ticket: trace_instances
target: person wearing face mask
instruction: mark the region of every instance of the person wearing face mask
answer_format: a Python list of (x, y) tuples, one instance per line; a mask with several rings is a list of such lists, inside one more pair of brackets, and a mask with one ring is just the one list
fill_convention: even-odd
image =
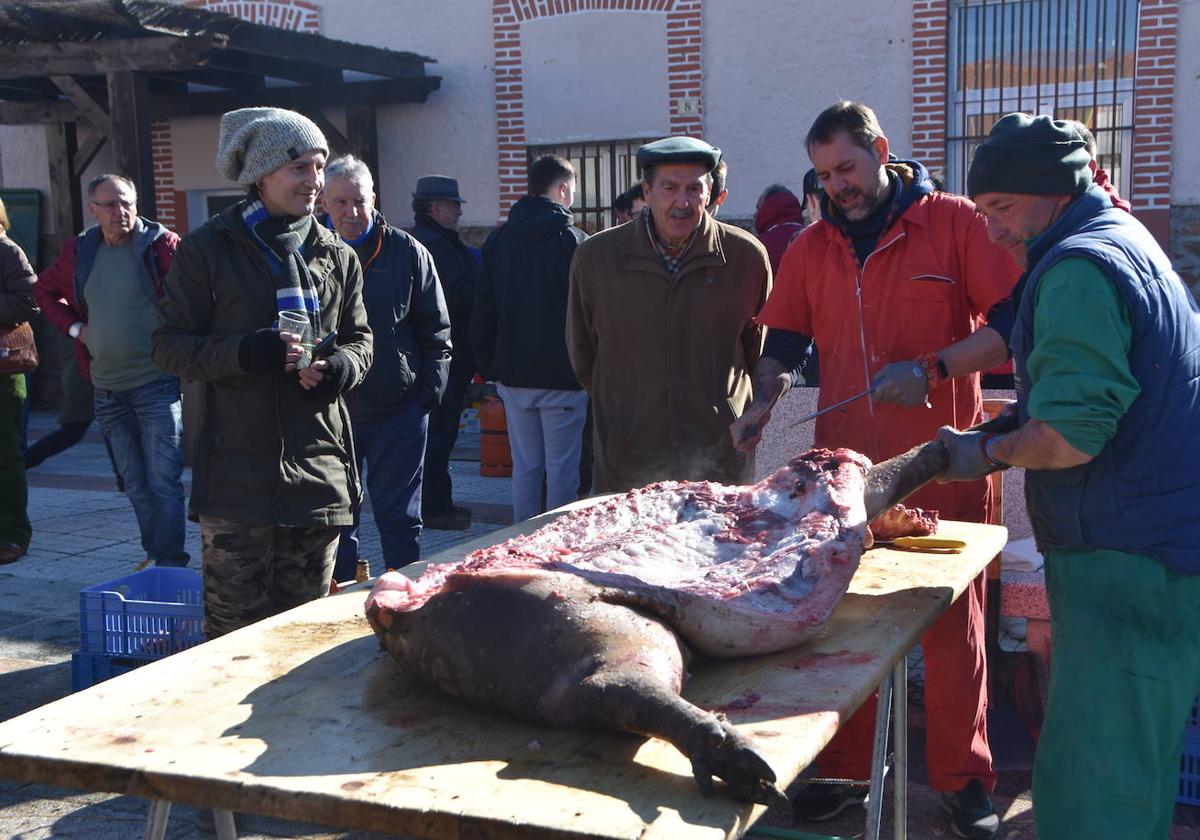
[[(199, 520), (202, 541), (206, 635), (211, 639), (326, 594), (341, 526), (353, 525), (353, 512), (361, 497), (350, 419), (343, 395), (362, 381), (372, 361), (372, 339), (362, 298), (362, 270), (353, 249), (312, 217), (323, 183), (328, 144), (317, 126), (301, 114), (277, 108), (246, 108), (222, 116), (216, 165), (224, 176), (246, 188), (248, 195), (181, 240), (161, 305), (162, 323), (153, 335), (153, 359), (162, 369), (200, 384), (190, 515)], [(329, 351), (307, 365), (310, 348), (299, 334), (279, 331), (276, 321), (285, 310), (309, 321), (312, 342), (333, 335)]]
[[(986, 222), (967, 199), (934, 190), (920, 162), (889, 159), (889, 144), (872, 110), (861, 103), (840, 102), (820, 113), (804, 142), (824, 192), (821, 220), (800, 233), (784, 254), (776, 287), (760, 318), (770, 331), (756, 380), (755, 401), (729, 432), (738, 447), (754, 448), (777, 400), (795, 381), (790, 373), (813, 338), (822, 350), (819, 409), (870, 390), (869, 394), (817, 419), (813, 439), (817, 447), (856, 449), (877, 463), (932, 439), (943, 424), (966, 428), (983, 420), (978, 371), (992, 368), (1007, 359), (1006, 339), (1014, 317), (1009, 297), (1019, 274), (1005, 253), (989, 240)], [(926, 663), (927, 753), (931, 786), (941, 794), (956, 835), (969, 838), (994, 838), (999, 822), (988, 795), (995, 783), (986, 726), (987, 684), (984, 639), (985, 575), (981, 574), (921, 639)], [(823, 777), (857, 780), (868, 779), (874, 728), (874, 700), (867, 700), (816, 761)], [(927, 487), (910, 497), (913, 505), (938, 510), (943, 518), (986, 523), (995, 504), (983, 479), (967, 484)], [(794, 811), (802, 821), (821, 821), (866, 798), (862, 786), (810, 784), (797, 795)]]
[[(375, 205), (374, 180), (367, 165), (350, 154), (330, 161), (322, 200), (326, 224), (354, 249), (363, 267), (363, 298), (374, 341), (374, 360), (362, 384), (348, 395), (357, 457), (368, 466), (366, 477), (386, 569), (397, 569), (420, 559), (422, 477), (429, 412), (436, 407), (446, 384), (450, 355), (450, 327), (447, 309), (430, 252), (405, 232), (390, 225)], [(343, 529), (333, 579), (340, 582), (355, 579), (359, 566), (366, 563), (359, 553), (357, 508), (355, 525)]]
[(731, 447), (724, 429), (743, 411), (751, 396), (751, 378), (762, 344), (762, 333), (755, 319), (771, 287), (771, 272), (765, 249), (749, 232), (717, 221), (706, 211), (721, 150), (693, 137), (673, 137), (640, 146), (637, 154), (648, 209), (628, 223), (602, 232), (579, 244), (572, 262), (567, 313), (567, 348), (577, 378), (592, 398), (594, 421), (595, 492), (616, 492), (667, 479), (748, 483), (753, 473), (753, 457)]

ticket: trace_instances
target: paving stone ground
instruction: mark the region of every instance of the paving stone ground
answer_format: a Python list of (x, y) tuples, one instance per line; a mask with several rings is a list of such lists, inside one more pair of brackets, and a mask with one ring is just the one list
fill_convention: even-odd
[[(78, 592), (83, 588), (131, 573), (142, 558), (134, 516), (126, 498), (115, 490), (112, 472), (100, 436), (94, 428), (82, 443), (30, 472), (30, 513), (36, 533), (29, 554), (19, 562), (0, 568), (0, 719), (7, 719), (66, 695), (71, 691), (70, 654), (78, 645)], [(114, 794), (96, 794), (0, 780), (0, 838), (39, 840), (70, 838), (114, 840), (141, 836), (147, 809), (146, 801)], [(456, 502), (468, 504), (475, 514), (470, 531), (427, 531), (422, 537), (425, 557), (456, 543), (486, 534), (510, 522), (509, 480), (478, 476), (477, 437), (465, 436), (452, 463)], [(1004, 837), (1035, 839), (1028, 792), (1032, 745), (1013, 709), (999, 702), (992, 721), (1000, 778), (996, 801), (1004, 819)], [(909, 711), (913, 721), (909, 836), (916, 839), (950, 837), (939, 803), (926, 786), (923, 752), (923, 721), (917, 684)], [(781, 405), (759, 458), (760, 475), (810, 443), (811, 425), (784, 435), (785, 423), (812, 408), (812, 392), (799, 391)], [(239, 835), (247, 840), (284, 837), (311, 840), (378, 840), (384, 836), (249, 816)], [(196, 828), (193, 808), (175, 807), (166, 836), (174, 840), (209, 837)], [(1200, 840), (1198, 809), (1180, 807), (1171, 838)], [(822, 829), (848, 837), (862, 834), (862, 811), (852, 812)], [(378, 536), (369, 512), (364, 516), (363, 551), (379, 567)], [(31, 441), (54, 428), (54, 415), (36, 412), (31, 419)], [(769, 812), (765, 823), (799, 830), (785, 812)], [(197, 526), (188, 523), (188, 549), (199, 564)]]

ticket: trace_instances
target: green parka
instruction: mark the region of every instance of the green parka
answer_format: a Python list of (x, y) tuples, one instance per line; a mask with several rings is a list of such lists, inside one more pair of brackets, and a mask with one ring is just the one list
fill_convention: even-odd
[[(189, 515), (208, 515), (244, 524), (270, 524), (293, 527), (349, 525), (361, 496), (348, 413), (342, 397), (316, 396), (300, 388), (297, 372), (263, 375), (246, 373), (239, 361), (239, 343), (248, 334), (273, 324), (277, 315), (275, 282), (266, 260), (243, 226), (239, 202), (181, 240), (160, 301), (162, 324), (153, 335), (152, 358), (162, 370), (199, 384), (187, 390), (201, 402), (189, 415), (197, 418)], [(361, 382), (372, 361), (372, 340), (363, 303), (361, 266), (353, 250), (329, 230), (315, 224), (315, 234), (304, 250), (319, 295), (322, 332), (337, 332), (337, 352), (347, 357), (353, 371), (348, 388)]]

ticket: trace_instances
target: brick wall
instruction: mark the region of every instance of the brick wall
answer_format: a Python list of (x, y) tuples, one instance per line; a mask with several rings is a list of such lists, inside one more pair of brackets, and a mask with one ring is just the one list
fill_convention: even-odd
[(634, 13), (665, 12), (667, 17), (667, 39), (669, 108), (668, 123), (671, 133), (701, 136), (703, 129), (703, 31), (702, 20), (703, 0), (493, 0), (493, 31), (498, 170), (499, 174), (499, 214), (504, 218), (512, 204), (526, 192), (527, 143), (524, 108), (524, 91), (520, 24), (537, 18), (599, 10)]
[(917, 0), (913, 4), (913, 25), (912, 42), (913, 64), (912, 91), (912, 157), (925, 165), (930, 172), (944, 172), (946, 164), (947, 80), (947, 50), (948, 0)]
[(1130, 199), (1135, 213), (1165, 248), (1169, 247), (1171, 228), (1170, 192), (1172, 157), (1171, 153), (1178, 22), (1178, 0), (1140, 0), (1133, 112), (1132, 182)]

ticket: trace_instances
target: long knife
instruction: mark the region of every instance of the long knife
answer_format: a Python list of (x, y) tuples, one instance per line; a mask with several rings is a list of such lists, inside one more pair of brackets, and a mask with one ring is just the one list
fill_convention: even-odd
[(820, 416), (849, 404), (857, 400), (869, 395), (874, 391), (873, 387), (807, 415), (791, 423), (787, 428), (791, 429), (815, 419)]

